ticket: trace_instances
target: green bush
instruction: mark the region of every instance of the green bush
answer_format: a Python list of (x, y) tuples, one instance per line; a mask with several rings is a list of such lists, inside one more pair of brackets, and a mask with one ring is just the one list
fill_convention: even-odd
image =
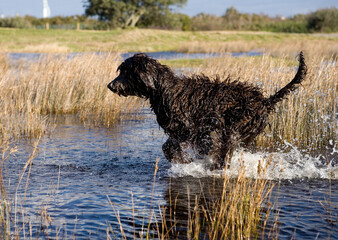
[(29, 21), (22, 17), (8, 17), (6, 18), (0, 19), (0, 27), (15, 28), (30, 28), (34, 27), (32, 25)]
[(191, 26), (192, 30), (221, 30), (225, 29), (225, 27), (224, 22), (222, 18), (215, 15), (209, 14), (200, 13), (192, 18), (192, 22)]
[(190, 31), (192, 28), (192, 22), (191, 18), (187, 15), (183, 14), (178, 14), (179, 19), (182, 24), (181, 30), (186, 31)]
[(191, 20), (189, 16), (184, 14), (173, 13), (170, 11), (166, 11), (163, 13), (164, 12), (147, 13), (143, 15), (137, 25), (137, 27), (146, 28), (156, 28), (172, 30), (181, 30), (186, 31), (191, 30)]
[(306, 21), (298, 21), (288, 20), (284, 20), (282, 21), (278, 21), (274, 23), (269, 25), (265, 30), (268, 31), (277, 32), (296, 33), (304, 33), (308, 32), (307, 28), (307, 24)]
[(333, 8), (322, 9), (310, 14), (308, 17), (307, 22), (307, 27), (310, 32), (338, 32), (338, 9), (335, 7), (331, 7)]

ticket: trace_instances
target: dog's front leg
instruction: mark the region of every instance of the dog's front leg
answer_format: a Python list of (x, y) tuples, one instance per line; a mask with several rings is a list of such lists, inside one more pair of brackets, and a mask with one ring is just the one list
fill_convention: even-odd
[(233, 154), (234, 151), (237, 145), (237, 141), (230, 135), (222, 136), (222, 133), (219, 131), (215, 131), (210, 134), (212, 141), (212, 146), (208, 154), (211, 158), (212, 160), (212, 164), (214, 169), (220, 169), (229, 168)]
[(183, 151), (181, 145), (183, 144), (184, 146), (184, 143), (180, 143), (180, 142), (172, 138), (168, 138), (168, 140), (163, 144), (162, 149), (166, 158), (169, 162), (176, 163), (189, 163), (193, 161), (194, 160)]

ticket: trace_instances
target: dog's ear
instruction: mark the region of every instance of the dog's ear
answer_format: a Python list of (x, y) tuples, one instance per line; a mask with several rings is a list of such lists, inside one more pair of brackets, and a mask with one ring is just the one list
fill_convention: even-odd
[(116, 72), (120, 72), (121, 68), (121, 65), (123, 64), (120, 64), (117, 69)]
[(156, 78), (154, 78), (154, 75), (152, 75), (146, 72), (142, 72), (141, 74), (140, 72), (140, 76), (143, 82), (147, 87), (152, 89), (153, 91), (155, 88), (155, 84)]

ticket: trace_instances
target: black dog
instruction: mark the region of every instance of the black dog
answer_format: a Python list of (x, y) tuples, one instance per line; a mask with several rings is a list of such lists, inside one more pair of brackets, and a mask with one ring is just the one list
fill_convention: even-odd
[[(150, 100), (151, 107), (156, 115), (159, 124), (170, 137), (162, 147), (166, 157), (170, 162), (179, 163), (189, 163), (196, 158), (208, 156), (214, 168), (220, 169), (230, 162), (234, 149), (241, 143), (248, 144), (252, 142), (256, 136), (262, 132), (267, 124), (267, 119), (277, 102), (281, 101), (288, 93), (296, 89), (304, 79), (307, 70), (302, 51), (299, 56), (299, 67), (294, 79), (283, 88), (269, 98), (265, 98), (258, 87), (237, 81), (230, 81), (229, 78), (221, 82), (218, 78), (211, 79), (203, 75), (198, 75), (191, 77), (180, 77), (174, 74), (171, 69), (144, 54), (137, 54), (125, 60), (118, 68), (119, 76), (108, 84), (108, 88), (115, 93), (125, 96), (136, 96)], [(190, 156), (188, 149), (193, 149), (197, 156)]]

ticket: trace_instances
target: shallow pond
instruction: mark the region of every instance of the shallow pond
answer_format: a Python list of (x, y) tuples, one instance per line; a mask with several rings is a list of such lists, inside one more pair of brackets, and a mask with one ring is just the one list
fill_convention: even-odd
[[(169, 164), (163, 155), (160, 147), (166, 141), (166, 137), (158, 125), (153, 114), (147, 108), (142, 111), (140, 120), (128, 120), (108, 130), (104, 128), (86, 127), (74, 116), (65, 116), (58, 119), (57, 126), (51, 135), (41, 138), (38, 147), (40, 153), (34, 158), (30, 171), (27, 169), (19, 185), (17, 180), (33, 148), (33, 143), (21, 141), (16, 154), (9, 157), (5, 162), (5, 183), (9, 190), (8, 195), (13, 205), (12, 227), (19, 230), (21, 236), (45, 239), (107, 239), (107, 231), (111, 237), (119, 240), (122, 236), (120, 226), (128, 239), (146, 234), (149, 221), (156, 225), (160, 218), (159, 206), (169, 206), (171, 196), (179, 194), (176, 220), (182, 225), (180, 236), (186, 239), (186, 226), (191, 197), (212, 188), (219, 192), (222, 187), (220, 172), (211, 172), (198, 163), (192, 163), (187, 165)], [(240, 168), (239, 159), (243, 159), (247, 169), (246, 173), (248, 178), (256, 178), (258, 162), (262, 159), (271, 156), (274, 162), (269, 169), (267, 177), (277, 183), (271, 198), (277, 200), (273, 210), (278, 213), (278, 239), (338, 239), (337, 223), (338, 211), (338, 150), (334, 148), (330, 153), (319, 158), (307, 154), (289, 146), (290, 152), (256, 153), (240, 150), (236, 152), (227, 174), (235, 176)], [(154, 53), (152, 57), (169, 59), (189, 56), (165, 52), (167, 53)], [(27, 58), (32, 61), (42, 55), (10, 54), (13, 59)], [(190, 54), (190, 58), (204, 58), (208, 55), (196, 55)], [(155, 165), (158, 160), (158, 171), (154, 182)], [(130, 56), (126, 53), (123, 58)]]
[[(188, 202), (188, 188), (191, 195), (201, 193), (201, 186), (205, 189), (215, 187), (215, 173), (204, 169), (202, 165), (195, 163), (187, 165), (171, 165), (164, 158), (161, 151), (161, 145), (165, 142), (166, 138), (149, 109), (142, 111), (142, 120), (131, 120), (118, 125), (112, 129), (86, 127), (72, 116), (66, 116), (59, 120), (58, 124), (51, 137), (46, 136), (40, 140), (39, 151), (32, 164), (26, 195), (24, 199), (27, 171), (18, 189), (17, 208), (18, 225), (28, 235), (39, 236), (43, 239), (52, 238), (70, 238), (74, 236), (78, 239), (106, 239), (108, 225), (114, 233), (117, 239), (121, 239), (120, 220), (127, 238), (133, 238), (133, 233), (140, 234), (145, 233), (149, 222), (150, 209), (155, 210), (153, 214), (159, 219), (158, 206), (169, 206), (169, 195), (179, 193), (177, 221), (187, 222)], [(277, 165), (269, 170), (269, 178), (277, 179), (283, 162), (284, 171), (281, 175), (280, 187), (276, 187), (272, 197), (279, 199), (276, 208), (279, 212), (278, 227), (280, 239), (338, 239), (337, 228), (338, 179), (327, 180), (334, 169), (328, 167), (316, 158), (301, 155), (296, 151), (288, 153), (274, 153)], [(29, 154), (32, 150), (32, 143), (22, 142), (16, 155), (8, 159), (5, 164), (6, 174), (12, 186), (17, 186), (18, 173), (24, 166)], [(239, 151), (235, 154), (230, 170), (235, 173), (238, 169), (237, 160), (242, 154), (248, 170), (248, 177), (255, 177), (258, 162), (266, 153), (252, 153)], [(41, 214), (45, 209), (51, 220), (51, 225), (45, 216), (41, 221)], [(154, 171), (157, 158), (159, 168), (154, 185)], [(216, 179), (216, 188), (221, 186)], [(15, 193), (9, 195), (14, 199)], [(153, 216), (152, 223), (157, 222)]]

